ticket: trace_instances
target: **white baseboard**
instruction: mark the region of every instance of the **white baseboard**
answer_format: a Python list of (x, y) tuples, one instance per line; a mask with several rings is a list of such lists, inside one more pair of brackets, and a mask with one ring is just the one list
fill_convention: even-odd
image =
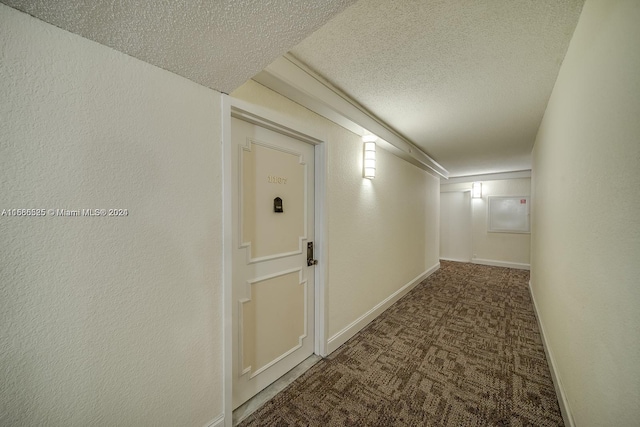
[(327, 349), (329, 354), (334, 351), (351, 338), (393, 304), (405, 295), (418, 284), (428, 277), (440, 268), (440, 263), (437, 263), (426, 271), (415, 278), (405, 285), (350, 324), (328, 339)]
[(205, 427), (224, 427), (225, 414), (221, 414), (206, 424)]
[(530, 264), (510, 262), (494, 260), (474, 258), (471, 261), (471, 263), (485, 265), (501, 267), (513, 268), (517, 269), (530, 270)]
[(466, 263), (470, 263), (472, 261), (469, 259), (459, 259), (442, 257), (441, 256), (440, 260), (449, 261)]
[(559, 405), (565, 426), (570, 427), (575, 427), (575, 423), (571, 413), (566, 395), (561, 381), (557, 373), (556, 364), (550, 347), (547, 340), (544, 326), (539, 315), (538, 308), (530, 281), (529, 282), (529, 289), (533, 304), (535, 314), (539, 327), (544, 349), (549, 366), (552, 379), (558, 400)]

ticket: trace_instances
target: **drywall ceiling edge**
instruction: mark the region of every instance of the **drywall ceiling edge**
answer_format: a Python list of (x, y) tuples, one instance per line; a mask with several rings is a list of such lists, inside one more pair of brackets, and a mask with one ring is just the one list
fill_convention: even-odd
[(449, 172), (410, 141), (400, 135), (389, 126), (369, 113), (355, 101), (339, 90), (332, 86), (321, 77), (306, 67), (289, 54), (279, 58), (253, 78), (257, 82), (287, 97), (313, 111), (357, 134), (363, 135), (363, 128), (379, 137), (378, 145), (399, 157), (425, 170), (432, 171), (444, 178), (448, 178)]

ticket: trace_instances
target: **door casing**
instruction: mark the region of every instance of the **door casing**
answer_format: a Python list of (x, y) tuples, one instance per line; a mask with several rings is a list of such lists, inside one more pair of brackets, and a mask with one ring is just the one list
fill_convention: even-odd
[(232, 342), (232, 225), (232, 162), (231, 117), (235, 117), (285, 135), (296, 138), (314, 145), (315, 167), (315, 256), (319, 263), (315, 268), (315, 293), (314, 297), (315, 313), (315, 334), (314, 353), (323, 357), (327, 355), (327, 325), (326, 286), (325, 281), (328, 272), (327, 257), (328, 253), (325, 203), (326, 205), (327, 155), (326, 138), (303, 124), (270, 109), (252, 104), (223, 94), (221, 98), (222, 131), (221, 140), (223, 150), (223, 193), (222, 197), (223, 215), (223, 272), (224, 368), (224, 426), (232, 427), (232, 363), (233, 359)]

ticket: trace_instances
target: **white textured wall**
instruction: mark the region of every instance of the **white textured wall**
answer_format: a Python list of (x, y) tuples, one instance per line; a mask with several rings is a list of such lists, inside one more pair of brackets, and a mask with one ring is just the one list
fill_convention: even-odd
[(640, 416), (640, 145), (640, 1), (597, 1), (587, 0), (560, 72), (536, 141), (533, 154), (533, 191), (534, 195), (532, 257), (532, 289), (558, 376), (577, 426), (637, 426)]
[(116, 425), (201, 426), (222, 413), (221, 228), (220, 94), (174, 75), (0, 5), (0, 209), (17, 208), (71, 209), (94, 208), (128, 208), (129, 216), (120, 218), (52, 217), (29, 218), (0, 216), (0, 425), (56, 425), (63, 426)]
[(414, 278), (438, 263), (439, 179), (383, 150), (378, 149), (377, 176), (373, 181), (362, 179), (362, 143), (360, 137), (250, 80), (231, 94), (234, 97), (273, 109), (325, 135), (328, 146), (327, 214), (328, 220), (329, 257), (328, 296), (329, 315), (328, 336), (336, 334)]
[(470, 191), (455, 191), (450, 192), (441, 192), (440, 197), (440, 250), (439, 255), (441, 259), (465, 262), (471, 262), (472, 254), (472, 223), (471, 200)]
[[(474, 260), (487, 261), (499, 263), (513, 264), (513, 266), (524, 267), (530, 265), (530, 234), (518, 233), (488, 233), (488, 196), (531, 196), (531, 178), (517, 178), (510, 179), (482, 181), (482, 198), (471, 200), (472, 210), (472, 256)], [(441, 186), (441, 192), (470, 190), (472, 182), (465, 183), (445, 184)]]
[(328, 169), (329, 254), (329, 338), (340, 331), (407, 283), (439, 262), (439, 229), (438, 225), (439, 205), (439, 179), (378, 147), (376, 155), (376, 178), (370, 181), (362, 178), (361, 160), (362, 154), (362, 141), (357, 135), (338, 143), (330, 141)]

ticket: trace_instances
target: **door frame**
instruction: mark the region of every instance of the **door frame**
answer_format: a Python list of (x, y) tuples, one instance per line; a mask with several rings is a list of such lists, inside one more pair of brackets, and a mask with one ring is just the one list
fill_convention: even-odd
[[(469, 217), (469, 221), (471, 230), (470, 229), (469, 246), (470, 244), (469, 253), (470, 257), (469, 260), (465, 260), (442, 257), (439, 253), (439, 258), (440, 260), (460, 262), (472, 262), (473, 260), (474, 247), (473, 228), (473, 199), (471, 196), (471, 189), (461, 189), (459, 190), (450, 190), (440, 191), (440, 194), (460, 193), (464, 194), (469, 193), (470, 200), (468, 213)], [(442, 209), (442, 201), (440, 201), (440, 209)], [(442, 197), (439, 199), (442, 200)], [(439, 237), (442, 239), (442, 236)]]
[(222, 159), (223, 255), (223, 301), (224, 383), (224, 418), (225, 426), (232, 427), (232, 387), (233, 381), (232, 362), (233, 358), (232, 309), (233, 305), (232, 294), (232, 177), (232, 159), (231, 118), (234, 117), (314, 145), (315, 167), (315, 236), (314, 247), (315, 255), (319, 262), (314, 271), (315, 281), (314, 304), (315, 308), (314, 353), (323, 357), (327, 355), (327, 321), (326, 288), (325, 281), (328, 276), (328, 255), (326, 215), (327, 147), (325, 136), (290, 118), (268, 108), (252, 104), (223, 94), (221, 98), (221, 109), (222, 125), (221, 129)]

